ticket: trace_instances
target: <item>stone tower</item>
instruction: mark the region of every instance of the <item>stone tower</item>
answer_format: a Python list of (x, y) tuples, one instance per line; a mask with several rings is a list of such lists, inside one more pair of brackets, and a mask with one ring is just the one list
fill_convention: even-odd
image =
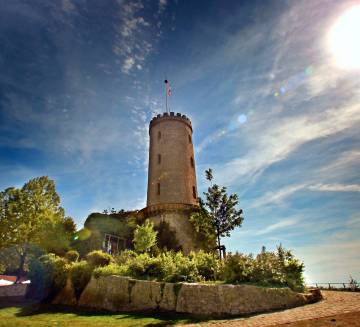
[(189, 118), (179, 113), (170, 112), (158, 115), (151, 120), (149, 128), (150, 142), (147, 199), (147, 207), (141, 210), (143, 216), (153, 221), (156, 225), (163, 221), (167, 222), (172, 230), (176, 235), (177, 241), (185, 253), (197, 249), (193, 227), (189, 221), (189, 217), (192, 211), (198, 207), (196, 177), (193, 143), (192, 140), (192, 125)]

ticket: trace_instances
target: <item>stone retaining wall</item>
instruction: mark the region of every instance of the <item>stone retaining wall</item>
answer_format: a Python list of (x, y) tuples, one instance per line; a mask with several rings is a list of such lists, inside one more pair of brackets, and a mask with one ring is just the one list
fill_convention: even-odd
[(24, 297), (27, 291), (28, 285), (26, 284), (11, 284), (13, 285), (0, 286), (0, 298), (17, 298)]
[(177, 284), (138, 280), (120, 276), (105, 276), (97, 279), (93, 277), (82, 293), (79, 299), (76, 299), (70, 282), (58, 295), (52, 303), (72, 305), (76, 304), (83, 307), (113, 311), (145, 311), (150, 310), (169, 311), (202, 315), (238, 315), (263, 312), (294, 307), (321, 300), (321, 294), (317, 292), (302, 294), (294, 292), (287, 288), (265, 288), (247, 285), (221, 285), (213, 284), (181, 283)]

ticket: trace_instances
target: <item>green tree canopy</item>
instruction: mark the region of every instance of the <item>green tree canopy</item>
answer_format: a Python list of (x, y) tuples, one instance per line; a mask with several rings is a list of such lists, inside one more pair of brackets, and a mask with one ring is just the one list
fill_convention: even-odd
[(236, 228), (241, 226), (243, 221), (242, 213), (243, 213), (242, 209), (237, 209), (238, 201), (238, 196), (235, 194), (228, 195), (226, 187), (221, 187), (216, 184), (212, 184), (213, 177), (213, 173), (211, 169), (205, 170), (206, 179), (212, 182), (206, 193), (204, 191), (205, 201), (199, 198), (199, 203), (200, 209), (196, 212), (190, 218), (194, 225), (196, 230), (207, 236), (210, 241), (215, 237), (220, 257), (221, 259), (221, 238), (224, 237), (230, 236), (230, 232)]
[(143, 225), (137, 225), (136, 230), (135, 228), (133, 243), (134, 241), (134, 247), (137, 252), (148, 252), (152, 247), (156, 245), (157, 237), (157, 233), (154, 229), (154, 227), (153, 223), (148, 220), (147, 219)]
[(64, 217), (64, 211), (60, 204), (60, 198), (55, 189), (55, 183), (46, 176), (30, 179), (21, 189), (12, 187), (0, 192), (0, 250), (11, 247), (15, 249), (18, 255), (19, 263), (18, 275), (23, 274), (25, 262), (32, 247), (36, 246), (48, 251), (58, 252), (66, 249), (72, 236), (75, 231), (76, 226), (70, 217)]

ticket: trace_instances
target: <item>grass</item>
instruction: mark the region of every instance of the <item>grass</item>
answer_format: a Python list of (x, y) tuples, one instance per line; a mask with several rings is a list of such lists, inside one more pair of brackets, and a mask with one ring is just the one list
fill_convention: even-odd
[(0, 326), (13, 327), (37, 326), (41, 327), (56, 326), (68, 326), (77, 327), (82, 326), (86, 327), (99, 326), (104, 326), (108, 327), (115, 326), (124, 326), (128, 327), (133, 326), (158, 326), (158, 327), (178, 324), (195, 323), (205, 320), (180, 314), (160, 313), (115, 313), (96, 311), (91, 311), (83, 309), (41, 304), (29, 302), (19, 304), (0, 304)]

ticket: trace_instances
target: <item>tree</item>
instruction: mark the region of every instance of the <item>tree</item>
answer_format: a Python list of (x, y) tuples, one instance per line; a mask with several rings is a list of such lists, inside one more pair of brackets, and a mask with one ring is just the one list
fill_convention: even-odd
[(28, 256), (34, 247), (55, 250), (65, 249), (69, 243), (76, 226), (70, 217), (65, 218), (63, 209), (60, 205), (60, 198), (55, 189), (55, 183), (46, 176), (30, 179), (20, 190), (13, 187), (0, 192), (0, 249), (13, 247), (17, 253), (18, 259), (18, 280), (24, 272), (24, 267)]
[(137, 225), (137, 226), (134, 233), (134, 239), (133, 239), (135, 250), (138, 252), (148, 252), (156, 243), (157, 237), (157, 233), (154, 229), (154, 227), (153, 223), (148, 220), (147, 219), (143, 225)]
[(213, 172), (210, 168), (205, 171), (206, 179), (210, 181), (211, 184), (207, 192), (204, 192), (205, 198), (205, 202), (199, 197), (199, 204), (200, 208), (198, 212), (194, 213), (190, 219), (195, 223), (195, 228), (210, 236), (211, 234), (215, 235), (220, 258), (221, 260), (221, 238), (223, 237), (230, 236), (230, 232), (236, 228), (234, 227), (241, 227), (243, 220), (242, 213), (243, 213), (242, 209), (237, 210), (236, 207), (238, 203), (238, 196), (235, 194), (228, 195), (226, 187), (221, 187), (216, 184), (212, 184), (213, 176)]

